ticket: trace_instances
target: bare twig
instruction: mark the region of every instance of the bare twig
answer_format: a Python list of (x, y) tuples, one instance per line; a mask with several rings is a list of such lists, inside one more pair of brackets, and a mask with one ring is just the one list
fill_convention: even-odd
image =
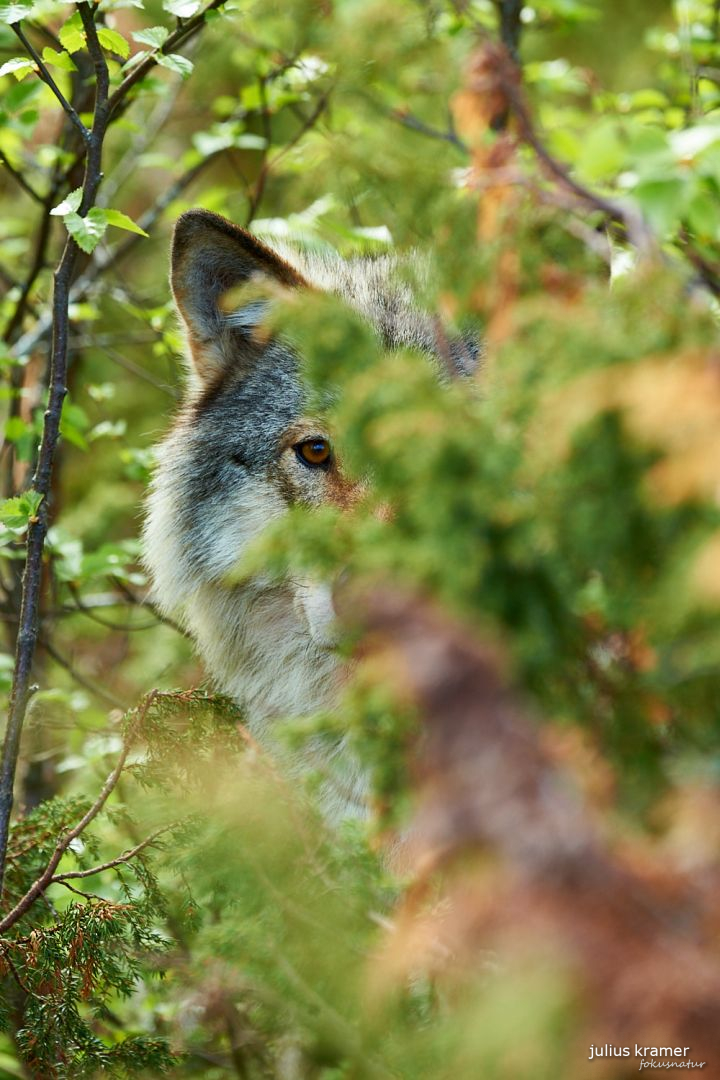
[(8, 173), (20, 187), (27, 194), (35, 201), (42, 204), (44, 203), (44, 199), (32, 186), (19, 171), (15, 169), (9, 161), (5, 153), (0, 149), (0, 161)]
[(54, 200), (54, 189), (53, 197), (43, 203), (43, 208), (39, 224), (33, 259), (21, 287), (21, 291), (12, 313), (2, 334), (2, 340), (6, 342), (11, 340), (16, 330), (20, 328), (28, 305), (29, 297), (36, 280), (44, 267), (47, 253), (47, 249), (51, 233), (52, 219), (49, 212)]
[(111, 630), (122, 632), (134, 632), (140, 630), (149, 629), (159, 624), (160, 620), (157, 618), (138, 625), (134, 625), (130, 623), (117, 623), (111, 620), (107, 620), (96, 614), (94, 610), (85, 606), (81, 595), (76, 587), (70, 584), (69, 588), (72, 596), (77, 606), (77, 611), (85, 615), (92, 621)]
[(124, 183), (136, 171), (139, 159), (153, 143), (156, 137), (172, 114), (183, 85), (182, 80), (178, 80), (172, 90), (160, 100), (143, 121), (141, 129), (132, 141), (120, 161), (114, 166), (111, 174), (103, 186), (102, 195), (99, 201), (101, 205), (109, 206)]
[(104, 903), (107, 903), (107, 899), (99, 895), (83, 891), (69, 884), (69, 882), (63, 881), (58, 881), (57, 883), (62, 885), (76, 895), (80, 896), (87, 901), (96, 901)]
[(191, 18), (184, 21), (167, 39), (161, 48), (156, 52), (151, 53), (135, 65), (112, 95), (109, 101), (109, 111), (112, 118), (124, 104), (130, 89), (148, 73), (158, 62), (158, 54), (167, 55), (173, 52), (192, 37), (203, 27), (208, 13), (220, 7), (224, 0), (212, 0), (206, 7)]
[(407, 128), (434, 139), (447, 142), (454, 146), (464, 153), (468, 153), (468, 147), (452, 128), (445, 131), (432, 127), (409, 112), (394, 108), (389, 114), (392, 119)]
[(500, 25), (500, 36), (503, 43), (515, 61), (519, 61), (518, 53), (522, 28), (521, 15), (525, 0), (496, 0)]
[[(31, 673), (38, 635), (43, 553), (49, 521), (48, 497), (50, 492), (63, 403), (66, 393), (70, 290), (79, 248), (69, 235), (54, 276), (53, 311), (53, 335), (49, 371), (49, 399), (44, 418), (42, 439), (32, 486), (42, 497), (38, 512), (30, 522), (27, 533), (25, 566), (22, 580), (20, 616), (8, 721), (0, 766), (0, 888), (1, 892), (13, 799), (14, 781), (22, 729), (28, 703)], [(108, 106), (109, 77), (107, 67), (89, 6), (81, 3), (79, 10), (87, 36), (88, 48), (94, 64), (96, 80), (93, 124), (89, 139), (79, 212), (84, 217), (93, 205), (102, 176), (101, 169), (103, 143), (109, 117)]]
[[(62, 93), (37, 51), (25, 35), (19, 23), (14, 23), (12, 28), (37, 67), (40, 77), (50, 89), (57, 99), (75, 127), (86, 145), (90, 146), (91, 133), (82, 122), (75, 109)], [(81, 5), (79, 11), (84, 12)]]
[[(131, 738), (129, 734), (122, 751), (114, 768), (107, 778), (99, 795), (77, 825), (67, 832), (57, 841), (54, 851), (42, 873), (13, 908), (0, 922), (0, 934), (7, 932), (32, 906), (51, 884), (57, 867), (73, 840), (80, 836), (87, 827), (99, 814), (116, 786), (125, 764), (130, 748)], [(139, 712), (140, 724), (157, 696), (157, 691), (152, 691), (146, 698)]]
[[(272, 170), (282, 158), (286, 156), (297, 144), (306, 133), (314, 127), (326, 108), (333, 89), (332, 84), (318, 99), (315, 106), (303, 120), (300, 127), (293, 136), (272, 158), (266, 157), (261, 168), (257, 183), (251, 199), (245, 224), (249, 225), (255, 216), (263, 196), (266, 182)], [(266, 123), (266, 138), (270, 144), (269, 114), (267, 114)]]
[[(74, 303), (84, 299), (95, 282), (122, 259), (132, 252), (142, 237), (138, 234), (129, 234), (125, 239), (110, 250), (104, 253), (97, 249), (98, 253), (82, 275), (78, 277), (71, 289), (70, 301)], [(218, 151), (202, 160), (182, 174), (138, 219), (138, 224), (145, 232), (149, 232), (168, 207), (223, 151)], [(13, 345), (13, 354), (19, 358), (29, 355), (48, 334), (52, 326), (52, 317), (48, 315), (39, 319), (35, 325)]]
[(518, 137), (530, 147), (549, 175), (570, 191), (583, 202), (600, 211), (611, 221), (621, 226), (627, 233), (628, 238), (639, 251), (647, 254), (657, 249), (652, 233), (643, 219), (632, 207), (618, 202), (591, 190), (570, 175), (568, 168), (556, 159), (546, 147), (537, 132), (522, 94), (517, 65), (508, 51), (497, 46), (493, 74), (498, 86), (516, 120)]
[(682, 242), (684, 255), (697, 272), (702, 283), (714, 297), (720, 298), (720, 265), (713, 263), (706, 258), (696, 249), (686, 228), (682, 227), (679, 234)]
[(76, 871), (72, 871), (53, 876), (50, 883), (64, 883), (69, 880), (88, 878), (97, 874), (124, 864), (130, 861), (146, 848), (156, 841), (160, 836), (174, 828), (177, 823), (173, 823), (157, 829), (149, 836), (132, 848), (124, 852), (120, 856), (88, 869)]
[(124, 711), (127, 707), (127, 703), (118, 698), (103, 687), (93, 682), (80, 673), (70, 661), (60, 653), (52, 643), (44, 636), (39, 636), (39, 644), (58, 665), (68, 672), (73, 680), (89, 692), (113, 708), (118, 708)]
[(249, 202), (248, 210), (245, 222), (246, 228), (251, 223), (256, 214), (263, 197), (269, 170), (268, 165), (268, 159), (272, 142), (272, 126), (268, 104), (266, 79), (261, 75), (258, 79), (259, 98), (261, 109), (261, 120), (265, 142), (265, 146), (259, 172)]

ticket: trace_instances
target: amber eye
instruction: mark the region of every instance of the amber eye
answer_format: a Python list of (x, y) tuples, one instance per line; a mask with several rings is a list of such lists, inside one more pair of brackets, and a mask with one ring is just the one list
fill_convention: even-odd
[(305, 465), (312, 468), (327, 468), (331, 460), (331, 447), (328, 440), (321, 438), (313, 438), (301, 442), (295, 445), (294, 449), (300, 461)]

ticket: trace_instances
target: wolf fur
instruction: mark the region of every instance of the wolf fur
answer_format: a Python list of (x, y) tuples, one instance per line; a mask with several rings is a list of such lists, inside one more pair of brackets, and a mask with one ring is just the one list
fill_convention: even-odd
[[(344, 477), (335, 457), (328, 469), (308, 468), (294, 450), (304, 439), (330, 438), (321, 418), (306, 415), (297, 357), (284, 341), (263, 338), (255, 332), (263, 314), (263, 302), (234, 303), (245, 284), (261, 279), (292, 290), (314, 287), (338, 294), (369, 321), (387, 347), (412, 346), (441, 357), (462, 372), (472, 367), (478, 353), (473, 342), (439, 336), (436, 322), (413, 304), (409, 290), (392, 281), (394, 265), (390, 258), (351, 260), (269, 248), (251, 234), (211, 212), (192, 209), (176, 222), (171, 261), (171, 285), (187, 337), (189, 368), (185, 403), (158, 451), (158, 463), (148, 500), (144, 532), (144, 559), (153, 581), (153, 597), (161, 611), (179, 621), (194, 639), (214, 685), (234, 699), (245, 714), (250, 729), (261, 743), (272, 743), (273, 720), (309, 715), (332, 707), (345, 674), (334, 648), (334, 616), (330, 585), (312, 581), (270, 581), (260, 575), (239, 585), (227, 583), (246, 546), (293, 503), (350, 505), (358, 494), (358, 487)], [(327, 773), (326, 809), (331, 817), (366, 812), (367, 783), (341, 742), (330, 750), (309, 749), (310, 759)], [(233, 310), (226, 311), (226, 297), (233, 297)]]

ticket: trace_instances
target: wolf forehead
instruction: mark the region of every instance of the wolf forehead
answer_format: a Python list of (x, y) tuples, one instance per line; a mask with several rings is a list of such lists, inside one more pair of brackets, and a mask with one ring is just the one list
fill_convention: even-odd
[(170, 277), (178, 310), (185, 325), (191, 362), (188, 401), (178, 425), (184, 431), (187, 451), (206, 454), (208, 467), (233, 445), (242, 447), (250, 465), (271, 461), (285, 430), (302, 416), (304, 400), (298, 355), (279, 337), (268, 340), (256, 332), (266, 313), (267, 302), (249, 295), (243, 304), (243, 286), (260, 278), (293, 291), (310, 288), (336, 294), (368, 322), (386, 348), (412, 347), (435, 359), (442, 374), (466, 374), (476, 366), (479, 350), (476, 337), (446, 335), (438, 320), (419, 308), (408, 286), (399, 280), (397, 264), (393, 257), (343, 259), (333, 252), (310, 252), (279, 244), (269, 247), (253, 235), (209, 211), (193, 210), (181, 216), (175, 229)]

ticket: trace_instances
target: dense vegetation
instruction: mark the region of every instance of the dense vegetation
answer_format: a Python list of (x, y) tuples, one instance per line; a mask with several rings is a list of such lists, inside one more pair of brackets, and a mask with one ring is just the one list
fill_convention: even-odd
[[(629, 1075), (637, 1059), (588, 1060), (590, 1044), (691, 1046), (690, 1059), (720, 1062), (718, 918), (720, 713), (720, 377), (716, 325), (720, 284), (720, 5), (712, 0), (395, 1), (101, 0), (100, 4), (1, 0), (0, 12), (0, 390), (4, 411), (0, 519), (1, 688), (10, 714), (1, 767), (0, 1077), (169, 1076), (532, 1080)], [(289, 745), (347, 728), (374, 778), (376, 818), (330, 831), (313, 806), (314, 780), (299, 792), (250, 741), (234, 708), (209, 694), (187, 639), (148, 605), (136, 538), (153, 448), (180, 396), (182, 343), (166, 287), (171, 223), (188, 206), (205, 206), (272, 238), (354, 254), (397, 253), (422, 302), (453, 328), (480, 328), (485, 357), (477, 378), (443, 383), (418, 355), (386, 352), (340, 303), (318, 294), (276, 316), (306, 358), (311, 385), (336, 387), (331, 420), (350, 473), (373, 478), (366, 501), (351, 511), (296, 512), (264, 537), (238, 571), (343, 573), (349, 642), (360, 662), (338, 713), (286, 726)], [(392, 831), (417, 837), (398, 857)]]

